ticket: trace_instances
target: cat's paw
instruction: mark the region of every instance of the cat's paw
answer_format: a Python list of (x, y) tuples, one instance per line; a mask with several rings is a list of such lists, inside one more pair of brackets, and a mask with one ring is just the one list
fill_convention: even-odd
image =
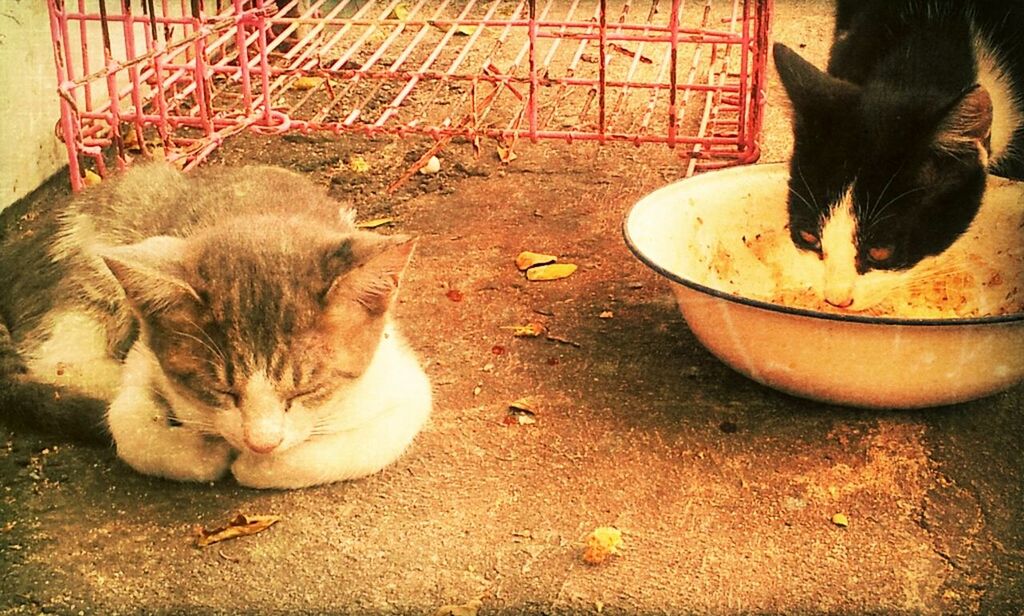
[(231, 465), (232, 474), (240, 485), (253, 488), (266, 489), (295, 487), (281, 483), (284, 478), (282, 473), (276, 471), (275, 458), (264, 455), (259, 455), (242, 452)]
[(161, 435), (154, 429), (151, 437), (157, 437), (153, 441), (146, 443), (127, 441), (117, 441), (117, 456), (138, 472), (179, 481), (206, 482), (218, 480), (225, 475), (230, 466), (233, 449), (228, 443), (222, 440), (211, 440), (182, 428), (168, 428), (160, 429)]

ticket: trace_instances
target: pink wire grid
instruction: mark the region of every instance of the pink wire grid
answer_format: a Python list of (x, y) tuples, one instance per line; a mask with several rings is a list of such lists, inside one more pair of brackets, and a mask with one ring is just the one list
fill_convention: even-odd
[(438, 149), (454, 137), (493, 138), (509, 149), (522, 139), (666, 144), (677, 149), (688, 164), (688, 173), (756, 160), (763, 113), (766, 55), (773, 0), (153, 0), (48, 0), (61, 108), (58, 133), (67, 147), (73, 188), (80, 189), (86, 165), (104, 176), (110, 164), (123, 167), (136, 155), (156, 151), (186, 169), (196, 166), (229, 136), (248, 129), (264, 133), (315, 132), (431, 136)]

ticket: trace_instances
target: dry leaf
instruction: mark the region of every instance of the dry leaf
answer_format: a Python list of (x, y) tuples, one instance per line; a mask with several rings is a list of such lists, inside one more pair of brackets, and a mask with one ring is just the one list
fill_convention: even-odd
[(473, 34), (477, 30), (477, 26), (473, 25), (461, 25), (455, 28), (455, 32), (457, 35), (468, 36)]
[(247, 516), (243, 514), (239, 514), (225, 526), (209, 530), (201, 528), (196, 531), (196, 547), (205, 547), (223, 541), (237, 537), (256, 534), (265, 530), (280, 520), (280, 516), (266, 515)]
[(509, 408), (510, 412), (527, 413), (525, 414), (536, 415), (536, 411), (534, 407), (534, 404), (531, 398), (521, 398), (509, 404)]
[(536, 423), (536, 412), (533, 406), (533, 403), (530, 398), (521, 398), (509, 404), (508, 413), (503, 423), (507, 425), (517, 424), (520, 425), (531, 425)]
[(527, 251), (523, 251), (516, 257), (515, 262), (517, 269), (524, 271), (532, 267), (539, 265), (544, 265), (556, 262), (557, 256)]
[(602, 563), (610, 556), (617, 553), (623, 542), (621, 531), (613, 527), (598, 527), (585, 538), (585, 547), (582, 557), (583, 561), (591, 565), (597, 565)]
[(296, 79), (292, 84), (292, 88), (296, 90), (311, 90), (321, 85), (324, 81), (323, 77), (304, 76)]
[(531, 281), (545, 281), (556, 280), (568, 277), (577, 270), (577, 265), (568, 263), (562, 264), (554, 263), (556, 264), (542, 265), (530, 268), (526, 273), (527, 279)]
[(351, 170), (357, 173), (364, 173), (370, 171), (370, 166), (363, 156), (359, 155), (352, 155), (349, 159), (348, 166)]
[(497, 152), (500, 162), (505, 163), (510, 163), (517, 159), (518, 155), (513, 150), (510, 146), (506, 146), (503, 144), (499, 143), (497, 147)]
[(524, 325), (511, 326), (513, 337), (537, 337), (544, 333), (545, 329), (542, 324), (536, 322), (532, 322)]
[(409, 13), (409, 8), (404, 4), (399, 4), (392, 10), (391, 17), (396, 19), (404, 21), (408, 19)]
[(848, 517), (842, 513), (835, 513), (831, 519), (832, 523), (838, 526), (843, 527), (848, 527), (849, 523)]
[(614, 317), (614, 315), (613, 311), (608, 310), (604, 310), (606, 311), (602, 311), (599, 315), (599, 318), (604, 319), (610, 319)]
[(85, 186), (93, 186), (98, 184), (102, 182), (102, 177), (92, 171), (87, 169), (84, 173), (83, 180)]
[(482, 603), (480, 600), (474, 600), (465, 604), (459, 605), (445, 605), (439, 608), (435, 611), (433, 616), (477, 616)]
[(437, 174), (441, 168), (441, 162), (437, 156), (431, 156), (423, 167), (419, 168), (419, 173), (426, 175), (430, 175)]
[(373, 229), (392, 224), (396, 221), (393, 217), (384, 217), (382, 218), (378, 218), (356, 223), (356, 227), (362, 229)]

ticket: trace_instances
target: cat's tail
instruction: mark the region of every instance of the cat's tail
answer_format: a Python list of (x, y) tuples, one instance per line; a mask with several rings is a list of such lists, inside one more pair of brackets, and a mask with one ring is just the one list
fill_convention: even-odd
[(114, 444), (106, 423), (106, 402), (67, 391), (59, 387), (30, 381), (25, 378), (25, 367), (15, 350), (6, 327), (0, 322), (0, 421), (12, 427), (25, 428), (77, 442), (108, 446)]

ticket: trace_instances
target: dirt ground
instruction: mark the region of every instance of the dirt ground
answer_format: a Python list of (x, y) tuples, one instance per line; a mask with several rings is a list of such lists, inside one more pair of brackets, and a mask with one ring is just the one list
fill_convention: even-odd
[[(439, 606), (479, 603), (479, 614), (887, 614), (1024, 614), (1024, 465), (1023, 386), (978, 402), (918, 412), (858, 411), (792, 398), (749, 381), (713, 358), (685, 327), (664, 280), (635, 260), (620, 237), (623, 215), (642, 194), (681, 176), (686, 167), (667, 149), (554, 144), (524, 145), (512, 165), (499, 164), (491, 147), (477, 159), (468, 143), (453, 143), (443, 151), (440, 174), (415, 177), (391, 198), (381, 191), (429, 144), (412, 141), (314, 137), (239, 137), (225, 144), (209, 164), (272, 163), (306, 172), (338, 196), (357, 205), (362, 219), (393, 217), (383, 232), (411, 233), (421, 239), (398, 306), (398, 321), (433, 380), (436, 404), (430, 424), (399, 463), (365, 480), (299, 491), (265, 492), (239, 488), (229, 480), (212, 485), (185, 485), (137, 475), (106, 450), (71, 445), (28, 434), (0, 433), (0, 612), (10, 614), (294, 614), (432, 614)], [(775, 37), (797, 45), (820, 64), (830, 31), (827, 2), (779, 1)], [(192, 544), (194, 527), (222, 525), (237, 512), (280, 515), (282, 522), (260, 534), (198, 550)], [(565, 281), (527, 282), (512, 261), (526, 249), (554, 253), (581, 268)], [(790, 147), (786, 105), (777, 86), (772, 91), (762, 162), (784, 161)], [(619, 527), (625, 539), (621, 554), (596, 568), (579, 560), (585, 534), (603, 524)], [(531, 397), (536, 424), (506, 422), (510, 401)], [(510, 327), (535, 320), (553, 337), (514, 338)], [(362, 175), (343, 168), (352, 153), (364, 155), (372, 170)], [(831, 522), (837, 512), (848, 516), (848, 527)]]

